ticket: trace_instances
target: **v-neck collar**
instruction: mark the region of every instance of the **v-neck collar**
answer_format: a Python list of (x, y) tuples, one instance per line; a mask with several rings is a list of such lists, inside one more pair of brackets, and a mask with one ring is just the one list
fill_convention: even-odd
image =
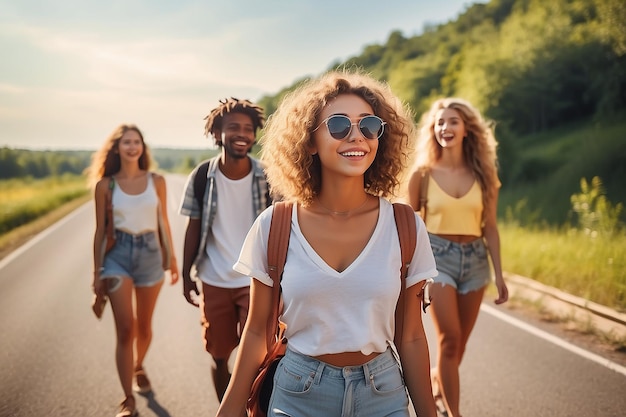
[(375, 228), (370, 238), (367, 243), (356, 258), (353, 260), (347, 268), (340, 272), (330, 266), (317, 252), (310, 244), (303, 234), (299, 225), (298, 212), (296, 203), (293, 205), (292, 212), (293, 230), (305, 251), (316, 265), (325, 272), (335, 277), (340, 278), (347, 275), (361, 263), (363, 258), (365, 258), (378, 238), (381, 232), (381, 225), (382, 211), (383, 209), (381, 199), (379, 196), (379, 210)]

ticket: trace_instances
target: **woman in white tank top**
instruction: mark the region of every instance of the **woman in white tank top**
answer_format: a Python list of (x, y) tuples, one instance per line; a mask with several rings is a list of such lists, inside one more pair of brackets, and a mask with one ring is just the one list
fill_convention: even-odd
[[(133, 391), (145, 393), (152, 390), (143, 365), (144, 359), (152, 338), (152, 317), (157, 298), (163, 283), (166, 268), (170, 270), (170, 284), (175, 284), (178, 279), (178, 266), (171, 244), (171, 233), (167, 213), (165, 180), (163, 176), (150, 172), (150, 154), (139, 129), (133, 125), (120, 125), (112, 133), (99, 151), (95, 153), (89, 171), (90, 184), (95, 187), (96, 225), (93, 248), (94, 270), (93, 278), (94, 310), (99, 319), (107, 299), (111, 301), (117, 333), (116, 363), (124, 398), (115, 417), (126, 417), (138, 415)], [(111, 250), (105, 253), (106, 236), (107, 194), (112, 196), (115, 244)], [(133, 295), (136, 301), (133, 309)]]

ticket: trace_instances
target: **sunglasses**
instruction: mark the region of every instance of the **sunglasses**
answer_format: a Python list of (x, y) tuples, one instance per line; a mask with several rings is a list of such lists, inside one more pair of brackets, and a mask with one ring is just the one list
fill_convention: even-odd
[(374, 115), (371, 115), (363, 117), (357, 122), (353, 122), (348, 116), (342, 115), (331, 115), (320, 123), (313, 131), (314, 132), (320, 128), (322, 124), (326, 124), (330, 135), (337, 140), (342, 140), (349, 136), (354, 125), (357, 124), (362, 135), (369, 140), (378, 139), (383, 135), (385, 122), (380, 118)]

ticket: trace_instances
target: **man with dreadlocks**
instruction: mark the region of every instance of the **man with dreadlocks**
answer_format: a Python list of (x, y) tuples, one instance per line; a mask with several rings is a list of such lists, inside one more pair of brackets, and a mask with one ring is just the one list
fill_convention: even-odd
[[(256, 140), (256, 131), (262, 128), (265, 120), (263, 109), (247, 100), (229, 98), (224, 100), (206, 116), (205, 135), (212, 136), (221, 153), (217, 156), (196, 166), (188, 178), (179, 213), (189, 217), (185, 236), (182, 274), (184, 296), (189, 303), (200, 308), (205, 348), (213, 357), (212, 375), (217, 395), (221, 401), (230, 378), (228, 363), (230, 355), (238, 344), (248, 313), (250, 278), (234, 271), (232, 267), (238, 258), (241, 247), (248, 231), (256, 217), (271, 203), (265, 176), (260, 162), (248, 155)], [(202, 297), (196, 283), (199, 279)], [(196, 268), (192, 280), (192, 267)]]

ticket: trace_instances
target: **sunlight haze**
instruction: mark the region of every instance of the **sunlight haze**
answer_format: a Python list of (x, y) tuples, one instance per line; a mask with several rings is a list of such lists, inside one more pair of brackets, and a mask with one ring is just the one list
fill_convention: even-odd
[(392, 30), (400, 30), (406, 38), (423, 32), (424, 25), (434, 25), (456, 19), (473, 1), (464, 0), (334, 1), (329, 0), (277, 1), (156, 1), (0, 0), (0, 147), (35, 149), (97, 149), (119, 123), (137, 123), (150, 147), (205, 148), (211, 143), (203, 136), (204, 116), (224, 97), (231, 96), (256, 100), (265, 95), (272, 95), (302, 77), (320, 74), (334, 64), (361, 53), (367, 44), (384, 44)]

